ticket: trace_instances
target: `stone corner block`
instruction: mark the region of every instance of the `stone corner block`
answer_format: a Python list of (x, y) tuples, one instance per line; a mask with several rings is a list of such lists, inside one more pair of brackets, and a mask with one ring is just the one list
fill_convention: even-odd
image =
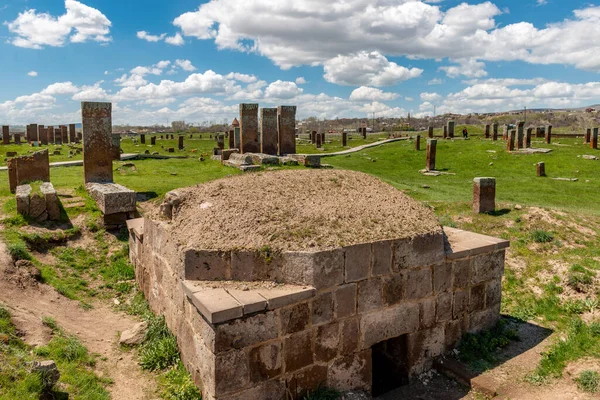
[(86, 186), (87, 190), (90, 195), (96, 202), (101, 211), (106, 215), (121, 213), (136, 212), (136, 192), (118, 184), (112, 183), (88, 183)]

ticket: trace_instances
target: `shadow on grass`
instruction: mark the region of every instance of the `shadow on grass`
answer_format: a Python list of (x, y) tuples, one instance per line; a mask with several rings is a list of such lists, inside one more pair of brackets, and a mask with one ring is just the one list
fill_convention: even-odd
[(497, 217), (506, 215), (510, 213), (512, 211), (509, 209), (499, 209), (501, 210), (496, 210), (486, 213), (487, 214), (491, 216), (495, 216)]
[(145, 192), (137, 192), (136, 195), (136, 201), (139, 202), (144, 202), (158, 197), (157, 193), (153, 191), (147, 191)]

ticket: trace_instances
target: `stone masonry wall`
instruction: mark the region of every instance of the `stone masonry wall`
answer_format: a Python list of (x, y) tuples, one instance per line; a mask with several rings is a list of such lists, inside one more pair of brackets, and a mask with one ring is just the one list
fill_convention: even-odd
[[(316, 297), (217, 325), (207, 322), (182, 292), (182, 280), (194, 270), (185, 267), (185, 262), (164, 223), (145, 219), (143, 241), (133, 233), (130, 237), (131, 258), (136, 267), (136, 278), (154, 311), (165, 315), (168, 326), (176, 334), (184, 363), (206, 399), (244, 399), (255, 398), (281, 400), (287, 388), (300, 394), (323, 383), (341, 390), (352, 389), (370, 390), (372, 379), (371, 346), (407, 334), (409, 374), (414, 375), (431, 368), (433, 358), (454, 347), (463, 334), (491, 327), (497, 322), (499, 315), (505, 250), (489, 249), (477, 255), (455, 257), (444, 253), (443, 234), (433, 234), (406, 240), (388, 241), (357, 245), (320, 253), (292, 253), (278, 261), (265, 273), (264, 262), (253, 256), (236, 252), (221, 253), (223, 272), (228, 279), (248, 280), (265, 276), (290, 283), (310, 284), (317, 289)], [(242, 264), (246, 266), (242, 272), (236, 272)]]

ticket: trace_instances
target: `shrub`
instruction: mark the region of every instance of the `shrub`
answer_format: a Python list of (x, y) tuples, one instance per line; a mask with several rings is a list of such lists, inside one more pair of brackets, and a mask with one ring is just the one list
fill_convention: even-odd
[(600, 375), (597, 371), (585, 370), (574, 380), (577, 382), (578, 386), (581, 390), (586, 392), (595, 393), (600, 391)]
[(553, 241), (555, 236), (551, 233), (543, 230), (534, 230), (531, 235), (532, 240), (537, 243), (548, 243)]

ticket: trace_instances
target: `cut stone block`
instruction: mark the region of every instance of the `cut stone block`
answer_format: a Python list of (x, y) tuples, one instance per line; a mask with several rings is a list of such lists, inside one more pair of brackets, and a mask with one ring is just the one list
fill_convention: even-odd
[(267, 300), (258, 293), (254, 291), (249, 291), (228, 289), (228, 293), (231, 295), (242, 305), (244, 315), (246, 315), (258, 312), (265, 311), (267, 307)]
[(28, 184), (24, 185), (21, 185), (16, 188), (16, 194), (17, 212), (23, 215), (29, 215), (30, 197), (32, 190), (31, 186)]
[(287, 285), (281, 288), (265, 289), (259, 289), (258, 293), (268, 301), (268, 309), (271, 310), (303, 301), (311, 298), (316, 295), (316, 290), (312, 287), (302, 287)]
[(223, 289), (219, 288), (217, 289), (205, 290), (194, 293), (193, 294), (190, 299), (199, 312), (211, 323), (216, 324), (224, 322), (233, 319), (243, 317), (243, 307), (237, 300), (226, 291)]
[(111, 214), (135, 212), (136, 210), (136, 193), (133, 191), (121, 185), (113, 183), (88, 183), (86, 187), (90, 195), (96, 202), (100, 210), (106, 215)]
[(40, 190), (45, 199), (46, 205), (46, 210), (48, 213), (48, 219), (53, 220), (60, 220), (61, 211), (60, 210), (60, 203), (58, 198), (57, 193), (52, 184), (48, 182), (45, 182), (40, 185)]

